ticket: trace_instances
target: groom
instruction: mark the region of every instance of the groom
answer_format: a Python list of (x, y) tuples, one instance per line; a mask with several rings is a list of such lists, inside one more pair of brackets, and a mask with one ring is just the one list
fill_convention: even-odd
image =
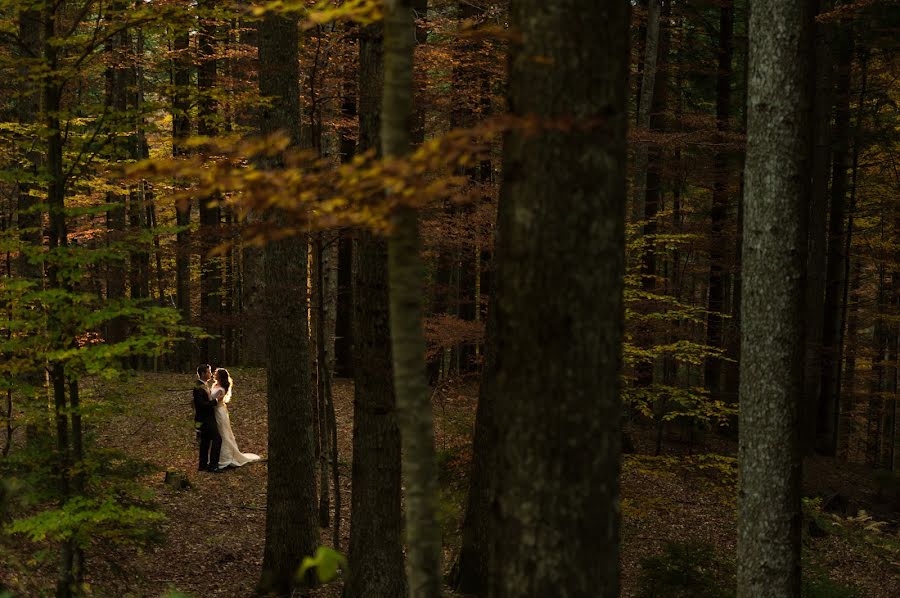
[(207, 364), (203, 364), (197, 367), (197, 379), (193, 392), (193, 400), (195, 412), (195, 426), (200, 435), (199, 470), (217, 473), (223, 472), (226, 468), (218, 468), (222, 441), (216, 422), (214, 409), (217, 402), (211, 398), (207, 385), (211, 377), (211, 367)]

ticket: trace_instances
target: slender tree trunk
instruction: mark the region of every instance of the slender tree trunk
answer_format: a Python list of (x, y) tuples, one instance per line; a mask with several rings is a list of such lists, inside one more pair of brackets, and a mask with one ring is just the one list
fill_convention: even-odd
[[(189, 93), (191, 81), (191, 63), (189, 51), (190, 46), (189, 33), (185, 31), (176, 33), (174, 41), (173, 80), (174, 88), (172, 98), (173, 126), (173, 157), (183, 157), (188, 153), (184, 142), (191, 135), (190, 104)], [(176, 204), (176, 224), (178, 228), (176, 235), (176, 302), (183, 323), (190, 325), (192, 320), (190, 281), (191, 236), (189, 231), (191, 206), (187, 201)], [(178, 345), (178, 368), (182, 371), (191, 371), (194, 362), (190, 338), (186, 338)]]
[[(460, 552), (450, 572), (449, 583), (457, 592), (481, 596), (488, 591), (490, 547), (493, 537), (490, 530), (491, 521), (490, 504), (494, 471), (491, 462), (496, 442), (495, 415), (492, 409), (493, 397), (484, 393), (482, 387), (479, 393), (473, 447), (473, 458), (469, 478), (469, 489), (462, 527)], [(475, 322), (481, 321), (481, 298), (489, 278), (482, 275), (485, 250), (479, 238), (474, 251), (475, 294), (471, 314)], [(490, 92), (487, 72), (480, 75), (482, 119), (490, 112)], [(489, 183), (491, 178), (491, 163), (483, 160), (476, 173), (472, 173), (482, 185)], [(463, 4), (462, 18), (471, 18), (483, 15), (483, 9), (477, 9), (467, 4)], [(489, 355), (495, 344), (489, 340), (486, 345)], [(481, 350), (477, 344), (474, 350), (477, 358)], [(493, 327), (488, 316), (489, 335)]]
[[(337, 301), (335, 317), (335, 364), (334, 375), (338, 377), (352, 377), (353, 349), (352, 333), (353, 329), (353, 301), (352, 297), (353, 281), (353, 237), (346, 231), (341, 231), (338, 242), (337, 273)], [(357, 116), (357, 79), (349, 75), (354, 71), (348, 67), (342, 91), (341, 114), (345, 120), (354, 120)], [(350, 128), (346, 127), (341, 131), (339, 146), (341, 164), (350, 162), (355, 154), (357, 136), (352, 134)], [(360, 44), (364, 43), (360, 37)]]
[(837, 449), (837, 423), (839, 412), (840, 380), (840, 342), (843, 326), (841, 302), (845, 281), (846, 212), (850, 131), (850, 73), (853, 50), (853, 32), (851, 23), (842, 23), (837, 33), (836, 85), (831, 200), (828, 231), (828, 242), (824, 310), (824, 325), (822, 339), (822, 378), (816, 422), (816, 450), (826, 455), (834, 456)]
[[(411, 598), (433, 598), (441, 595), (441, 536), (437, 521), (437, 481), (433, 437), (432, 411), (425, 376), (422, 288), (424, 273), (421, 256), (417, 211), (410, 207), (403, 206), (396, 209), (391, 219), (392, 233), (388, 241), (391, 333), (395, 391), (403, 447), (402, 464), (405, 489), (407, 551), (409, 564), (409, 594)], [(381, 139), (382, 152), (386, 158), (402, 158), (410, 151), (413, 110), (413, 54), (415, 35), (412, 0), (387, 0), (384, 22), (384, 82), (382, 106)]]
[[(112, 124), (109, 132), (113, 137), (110, 145), (112, 154), (110, 158), (114, 161), (128, 158), (128, 142), (126, 137), (121, 134), (122, 123), (128, 107), (127, 96), (127, 67), (124, 63), (130, 44), (128, 31), (123, 29), (113, 34), (104, 47), (110, 62), (105, 71), (106, 86), (105, 95), (106, 108), (110, 111)], [(122, 243), (126, 230), (126, 211), (127, 195), (120, 192), (108, 192), (106, 201), (112, 206), (107, 212), (107, 226), (109, 239), (113, 243)], [(126, 265), (124, 255), (128, 252), (120, 250), (121, 257), (112, 258), (108, 266), (107, 285), (107, 300), (112, 301), (121, 301), (126, 295)], [(126, 337), (126, 321), (122, 316), (109, 321), (107, 333), (108, 343), (121, 343)], [(119, 18), (124, 8), (124, 1), (114, 0), (106, 17), (114, 19)]]
[(331, 510), (329, 481), (330, 433), (327, 414), (326, 379), (328, 375), (325, 360), (326, 351), (325, 346), (326, 341), (324, 305), (323, 270), (323, 232), (318, 232), (312, 242), (311, 253), (311, 312), (313, 319), (311, 328), (315, 339), (315, 358), (317, 391), (316, 397), (319, 481), (318, 520), (320, 528), (328, 528), (331, 523)]
[[(886, 466), (892, 472), (897, 472), (897, 404), (900, 399), (898, 395), (898, 384), (900, 384), (900, 361), (898, 361), (898, 353), (900, 349), (900, 324), (895, 320), (900, 311), (900, 249), (895, 245), (893, 264), (891, 292), (891, 314), (895, 319), (890, 324), (888, 335), (888, 386), (887, 390), (890, 395), (889, 432), (885, 439), (888, 444), (888, 450)], [(894, 239), (900, 234), (900, 208), (895, 204), (893, 208), (894, 214), (893, 231)]]
[[(201, 324), (212, 337), (201, 340), (201, 359), (207, 363), (220, 364), (222, 359), (221, 319), (222, 279), (221, 259), (209, 255), (219, 240), (221, 215), (221, 210), (215, 203), (218, 198), (214, 197), (199, 198), (201, 288), (200, 315)], [(201, 21), (198, 38), (199, 64), (197, 68), (198, 97), (198, 135), (211, 137), (217, 134), (219, 118), (217, 101), (214, 96), (217, 82), (216, 40), (218, 36), (218, 28), (213, 11), (216, 6), (215, 0), (199, 0), (198, 6), (201, 10)]]
[[(644, 52), (642, 62), (643, 67), (641, 76), (637, 115), (637, 128), (649, 129), (650, 125), (652, 100), (654, 96), (659, 50), (658, 45), (662, 0), (647, 0), (648, 15), (645, 29)], [(645, 194), (647, 171), (649, 160), (649, 146), (645, 142), (636, 148), (636, 176), (633, 188), (632, 221), (637, 222), (644, 219), (644, 209), (643, 202)]]
[[(366, 231), (360, 231), (354, 250), (352, 303), (354, 318), (354, 408), (352, 494), (349, 555), (350, 573), (344, 587), (344, 598), (402, 598), (407, 592), (402, 540), (401, 485), (401, 443), (394, 389), (390, 334), (387, 253), (387, 241)], [(379, 23), (363, 28), (360, 35), (359, 60), (359, 122), (358, 151), (363, 152), (373, 149), (380, 153), (380, 120), (383, 77), (383, 28)]]
[[(44, 283), (42, 212), (37, 194), (40, 186), (38, 175), (43, 162), (40, 145), (25, 153), (23, 179), (17, 184), (16, 210), (18, 231), (21, 245), (17, 267), (18, 275), (30, 281), (40, 289)], [(42, 66), (42, 16), (39, 9), (32, 7), (19, 13), (19, 36), (22, 46), (20, 78), (17, 82), (20, 94), (18, 98), (17, 113), (19, 124), (29, 130), (40, 131), (41, 85), (30, 76)], [(24, 374), (22, 393), (28, 401), (38, 405), (45, 385), (44, 367)], [(45, 418), (27, 422), (25, 427), (27, 444), (31, 446), (46, 429)], [(12, 394), (10, 390), (7, 398), (12, 399)], [(5, 449), (9, 449), (11, 445), (7, 443)]]
[[(265, 546), (259, 592), (290, 593), (301, 558), (313, 554), (318, 542), (315, 507), (316, 497), (314, 447), (315, 436), (310, 387), (308, 326), (305, 305), (307, 270), (307, 241), (305, 235), (267, 243), (265, 250), (265, 295), (267, 308), (266, 333), (268, 362), (267, 375), (267, 395), (269, 424), (268, 447), (268, 481)], [(260, 130), (264, 136), (285, 129), (296, 146), (300, 138), (299, 111), (298, 23), (295, 16), (266, 13), (259, 26), (260, 94), (271, 99), (271, 104), (260, 110)], [(281, 166), (280, 160), (270, 166)]]
[[(664, 153), (659, 143), (645, 143), (638, 147), (635, 193), (640, 193), (634, 201), (637, 211), (636, 220), (644, 221), (643, 234), (647, 240), (641, 258), (641, 287), (648, 292), (654, 292), (656, 285), (656, 254), (654, 244), (658, 226), (656, 221), (661, 199), (661, 188)], [(648, 24), (644, 73), (641, 94), (642, 103), (639, 126), (654, 132), (663, 131), (665, 124), (665, 112), (668, 95), (668, 84), (663, 74), (668, 55), (669, 40), (671, 33), (668, 28), (661, 31), (659, 9), (654, 8), (658, 0), (650, 0), (649, 17), (655, 24)], [(640, 361), (636, 367), (636, 384), (643, 387), (650, 386), (654, 380), (655, 363)], [(641, 325), (638, 335), (637, 343), (644, 348), (650, 348), (654, 332)], [(670, 12), (669, 1), (662, 3), (661, 11), (667, 16)]]
[[(48, 248), (51, 255), (67, 251), (68, 244), (65, 205), (65, 184), (63, 170), (63, 141), (59, 114), (62, 106), (62, 83), (58, 72), (60, 51), (56, 34), (58, 12), (62, 10), (61, 5), (47, 6), (42, 7), (43, 41), (42, 55), (47, 73), (42, 83), (42, 103), (44, 123), (46, 128), (46, 173), (47, 179), (46, 198), (49, 214)], [(56, 426), (56, 465), (59, 478), (59, 491), (61, 506), (66, 504), (72, 495), (72, 483), (70, 475), (72, 462), (72, 447), (69, 429), (69, 416), (70, 408), (66, 394), (66, 377), (64, 365), (61, 361), (50, 362), (50, 377)], [(56, 591), (57, 598), (67, 598), (78, 593), (75, 571), (77, 549), (74, 540), (68, 539), (61, 542)], [(66, 286), (65, 279), (56, 260), (51, 260), (48, 270), (48, 282), (51, 289), (64, 290)], [(54, 314), (47, 325), (56, 337), (62, 337), (64, 323)], [(56, 346), (57, 351), (68, 347)]]
[(336, 550), (341, 550), (341, 524), (342, 500), (338, 454), (336, 414), (334, 400), (333, 385), (335, 334), (335, 317), (337, 293), (336, 281), (337, 237), (335, 233), (323, 234), (323, 243), (320, 276), (320, 287), (322, 291), (322, 312), (323, 340), (321, 354), (323, 366), (323, 385), (330, 449), (330, 468), (332, 477), (331, 481), (334, 498), (334, 521), (332, 527), (332, 537), (333, 545)]
[(803, 369), (803, 283), (806, 255), (805, 198), (809, 151), (807, 138), (809, 42), (814, 17), (805, 3), (784, 3), (777, 0), (759, 0), (753, 5), (749, 30), (750, 40), (745, 212), (744, 216), (742, 334), (741, 354), (738, 525), (738, 597), (800, 597), (800, 498), (801, 462), (798, 425)]
[[(724, 261), (726, 256), (724, 234), (729, 212), (729, 152), (722, 147), (716, 151), (714, 159), (714, 181), (711, 211), (711, 224), (709, 242), (709, 263), (706, 344), (717, 349), (724, 347), (722, 316), (725, 312), (726, 274)], [(734, 14), (733, 0), (727, 0), (720, 10), (716, 107), (716, 123), (718, 142), (723, 145), (727, 142), (724, 134), (730, 129)], [(704, 374), (705, 385), (712, 399), (721, 399), (722, 359), (717, 356), (706, 358)]]
[(873, 338), (873, 344), (872, 365), (873, 375), (870, 381), (867, 415), (866, 436), (866, 464), (872, 467), (879, 467), (882, 450), (882, 414), (884, 407), (883, 393), (885, 378), (885, 358), (886, 340), (885, 325), (883, 319), (886, 303), (885, 278), (885, 268), (883, 262), (878, 264), (877, 298)]
[(856, 397), (856, 356), (858, 351), (859, 315), (861, 268), (859, 259), (853, 261), (849, 299), (847, 303), (848, 314), (847, 319), (846, 345), (845, 377), (840, 414), (840, 427), (838, 437), (838, 457), (846, 461), (851, 461), (850, 446), (850, 438), (855, 435)]
[[(492, 395), (499, 446), (493, 466), (496, 479), (490, 581), (492, 597), (614, 597), (619, 595), (619, 555), (620, 383), (622, 356), (627, 92), (630, 2), (519, 0), (511, 3), (510, 23), (522, 40), (511, 49), (508, 97), (513, 116), (533, 115), (549, 127), (529, 135), (513, 130), (505, 139), (496, 251), (496, 277), (489, 315), (492, 361), (486, 365), (481, 396)], [(574, 125), (561, 130), (553, 125), (561, 119)]]
[[(42, 245), (41, 214), (36, 208), (39, 199), (32, 193), (37, 188), (36, 182), (41, 160), (40, 151), (31, 151), (26, 154), (26, 180), (19, 182), (17, 192), (17, 204), (16, 208), (20, 238), (24, 247), (19, 254), (18, 272), (20, 276), (40, 284), (42, 277), (42, 268), (34, 254), (40, 251)], [(19, 37), (24, 48), (20, 57), (24, 64), (18, 84), (19, 94), (17, 108), (17, 115), (20, 125), (31, 128), (38, 126), (38, 115), (40, 108), (40, 92), (36, 84), (29, 76), (41, 51), (41, 14), (36, 10), (22, 10), (19, 15)]]
[[(812, 43), (811, 60), (811, 73), (815, 74), (809, 86), (813, 108), (811, 147), (812, 179), (810, 189), (808, 226), (808, 248), (807, 281), (805, 308), (809, 325), (806, 331), (806, 341), (804, 375), (804, 398), (801, 425), (801, 444), (805, 454), (814, 451), (817, 412), (822, 380), (823, 325), (828, 326), (824, 319), (825, 281), (827, 233), (827, 214), (831, 135), (830, 128), (833, 96), (832, 89), (832, 64), (830, 50), (833, 25), (826, 23), (817, 23)], [(818, 12), (827, 12), (833, 5), (832, 0), (813, 0), (813, 5)]]
[[(732, 290), (730, 333), (726, 349), (729, 360), (724, 366), (724, 375), (722, 393), (726, 400), (737, 403), (739, 394), (740, 362), (741, 316), (743, 297), (743, 263), (742, 258), (745, 193), (745, 152), (740, 152), (739, 163), (739, 175), (736, 216), (736, 231), (734, 243), (734, 264), (732, 278)], [(747, 48), (743, 49), (741, 56), (741, 80), (742, 78), (740, 105), (741, 118), (740, 131), (746, 133), (747, 126), (747, 91), (749, 64)], [(749, 21), (749, 7), (744, 11)]]
[[(856, 353), (858, 349), (859, 311), (861, 276), (861, 265), (858, 259), (854, 263), (849, 299), (844, 297), (844, 314), (841, 318), (847, 320), (846, 340), (841, 344), (846, 348), (843, 352), (846, 356), (846, 377), (841, 398), (841, 407), (839, 411), (838, 457), (850, 461), (850, 438), (855, 432)], [(859, 59), (861, 71), (861, 84), (857, 104), (855, 123), (851, 169), (850, 203), (848, 227), (852, 227), (856, 213), (860, 147), (861, 147), (864, 121), (864, 111), (868, 74), (868, 51), (864, 49)], [(845, 240), (845, 278), (849, 277), (849, 269), (852, 261), (852, 230)], [(845, 315), (849, 309), (849, 318)]]

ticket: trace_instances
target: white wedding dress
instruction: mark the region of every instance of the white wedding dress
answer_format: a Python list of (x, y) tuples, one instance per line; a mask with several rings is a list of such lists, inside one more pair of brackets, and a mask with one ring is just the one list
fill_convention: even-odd
[[(218, 430), (222, 438), (222, 445), (218, 467), (225, 467), (231, 466), (239, 467), (249, 463), (258, 461), (262, 458), (257, 454), (240, 452), (231, 426), (227, 403), (230, 399), (230, 392), (227, 396), (225, 389), (218, 384), (214, 384), (211, 390), (211, 397), (219, 402), (215, 408), (215, 416)], [(224, 396), (224, 400), (218, 400)]]

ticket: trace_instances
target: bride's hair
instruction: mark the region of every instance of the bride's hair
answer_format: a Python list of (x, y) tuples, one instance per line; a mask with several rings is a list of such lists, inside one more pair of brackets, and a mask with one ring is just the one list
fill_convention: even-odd
[(226, 393), (223, 399), (225, 403), (229, 402), (231, 398), (232, 392), (233, 381), (228, 371), (224, 368), (218, 368), (215, 373), (216, 382), (225, 389)]

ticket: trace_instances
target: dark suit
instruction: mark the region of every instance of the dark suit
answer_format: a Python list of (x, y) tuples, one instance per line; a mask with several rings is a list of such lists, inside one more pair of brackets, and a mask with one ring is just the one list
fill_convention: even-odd
[(193, 400), (195, 412), (195, 424), (200, 434), (199, 469), (204, 470), (208, 468), (214, 468), (218, 466), (222, 443), (222, 439), (217, 428), (214, 410), (217, 402), (211, 399), (210, 395), (203, 382), (198, 379), (193, 390)]

